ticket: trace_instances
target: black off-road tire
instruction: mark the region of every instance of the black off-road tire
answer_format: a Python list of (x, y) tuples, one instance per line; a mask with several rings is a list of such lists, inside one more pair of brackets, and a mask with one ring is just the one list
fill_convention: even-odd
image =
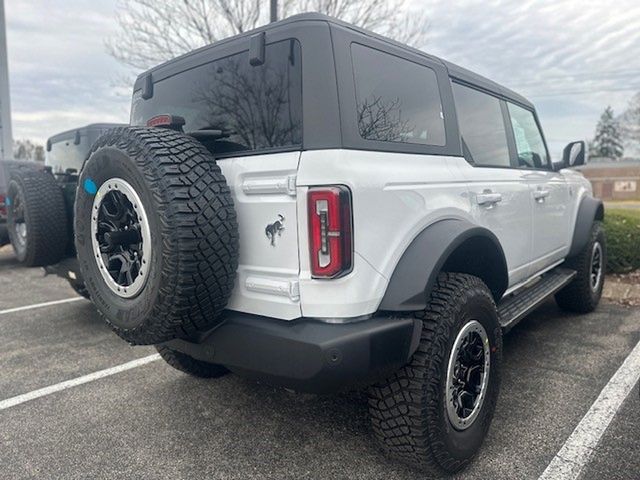
[(158, 345), (156, 348), (162, 358), (170, 365), (174, 368), (193, 376), (203, 378), (217, 378), (230, 373), (228, 369), (221, 365), (201, 361), (181, 352), (175, 350), (163, 345)]
[[(52, 265), (59, 262), (64, 256), (69, 242), (68, 221), (63, 193), (55, 178), (48, 171), (17, 168), (11, 172), (7, 193), (10, 204), (7, 209), (8, 216), (7, 225), (8, 233), (18, 261), (29, 267)], [(16, 227), (16, 223), (20, 202), (22, 202), (24, 224), (26, 225), (26, 240), (20, 236)]]
[[(565, 266), (576, 271), (577, 275), (570, 283), (555, 295), (556, 302), (562, 309), (573, 312), (582, 313), (588, 313), (593, 311), (597, 306), (601, 297), (605, 280), (606, 260), (606, 237), (604, 229), (601, 222), (597, 221), (593, 225), (590, 234), (589, 240), (581, 252), (565, 262)], [(592, 254), (596, 243), (600, 244), (602, 251), (602, 268), (601, 279), (595, 288), (592, 288), (591, 278)]]
[[(457, 273), (440, 273), (428, 300), (426, 310), (414, 314), (424, 323), (419, 346), (409, 364), (384, 381), (369, 388), (369, 409), (374, 431), (384, 450), (393, 457), (413, 467), (430, 474), (437, 475), (454, 473), (468, 465), (480, 447), (491, 423), (499, 391), (501, 367), (502, 338), (494, 301), (488, 288), (478, 277)], [(490, 361), (489, 376), (485, 398), (475, 420), (465, 429), (457, 430), (448, 417), (445, 397), (448, 362), (456, 337), (465, 325), (475, 319), (484, 327), (489, 341)]]
[[(118, 335), (133, 344), (157, 344), (179, 337), (188, 337), (194, 333), (211, 327), (218, 323), (233, 288), (238, 261), (238, 229), (231, 192), (221, 171), (210, 152), (192, 137), (167, 129), (139, 127), (125, 127), (111, 130), (96, 141), (82, 170), (75, 202), (75, 219), (76, 247), (80, 269), (90, 296), (102, 316)], [(92, 208), (97, 188), (116, 177), (128, 182), (138, 196), (148, 218), (150, 233), (151, 259), (145, 266), (145, 281), (139, 293), (132, 297), (124, 298), (113, 291), (102, 276), (94, 254), (91, 235)]]

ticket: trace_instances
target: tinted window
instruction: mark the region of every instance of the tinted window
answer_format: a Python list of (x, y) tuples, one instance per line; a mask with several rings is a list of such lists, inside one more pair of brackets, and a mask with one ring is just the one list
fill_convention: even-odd
[(510, 159), (503, 116), (499, 99), (471, 88), (453, 83), (454, 96), (465, 156), (475, 165), (490, 166), (510, 166)]
[(439, 91), (435, 72), (430, 68), (357, 44), (352, 44), (352, 51), (356, 96), (358, 125), (360, 134), (364, 139), (394, 142), (400, 142), (440, 146), (445, 145), (445, 130)]
[(140, 90), (134, 94), (132, 109), (132, 125), (143, 125), (155, 115), (170, 114), (184, 117), (186, 122), (183, 130), (222, 129), (228, 137), (215, 142), (214, 149), (216, 153), (223, 153), (291, 147), (302, 143), (302, 99), (300, 45), (295, 39), (266, 45), (264, 65), (254, 67), (250, 65), (248, 51), (211, 62), (155, 83), (153, 98), (146, 100), (141, 99)]
[(547, 168), (549, 164), (549, 160), (546, 148), (535, 118), (534, 114), (530, 111), (508, 102), (508, 107), (510, 115), (511, 123), (515, 139), (519, 166), (526, 168)]

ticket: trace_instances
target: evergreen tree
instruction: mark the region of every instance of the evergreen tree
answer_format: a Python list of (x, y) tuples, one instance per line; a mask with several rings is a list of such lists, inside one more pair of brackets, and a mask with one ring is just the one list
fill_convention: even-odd
[(596, 128), (595, 136), (590, 145), (590, 155), (595, 156), (611, 158), (616, 160), (620, 159), (623, 155), (624, 150), (619, 122), (615, 119), (613, 110), (609, 105), (602, 114)]

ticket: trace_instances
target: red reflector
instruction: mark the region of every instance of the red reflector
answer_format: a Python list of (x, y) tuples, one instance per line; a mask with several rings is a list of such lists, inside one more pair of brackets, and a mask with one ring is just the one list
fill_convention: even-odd
[(316, 278), (335, 278), (350, 272), (352, 265), (352, 233), (351, 229), (352, 219), (350, 191), (345, 186), (313, 187), (308, 192), (309, 238), (312, 276)]
[(183, 117), (165, 114), (155, 116), (148, 120), (146, 124), (149, 127), (181, 127), (186, 123)]

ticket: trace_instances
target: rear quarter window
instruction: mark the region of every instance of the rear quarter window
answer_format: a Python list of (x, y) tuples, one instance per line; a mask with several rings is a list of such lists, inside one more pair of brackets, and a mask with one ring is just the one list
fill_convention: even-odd
[(215, 142), (213, 148), (216, 154), (240, 154), (252, 151), (289, 148), (302, 145), (302, 88), (301, 49), (298, 40), (291, 39), (267, 45), (265, 49), (265, 64), (258, 66), (250, 66), (248, 51), (219, 59), (154, 83), (154, 96), (147, 100), (142, 99), (139, 91), (134, 94), (131, 123), (135, 125), (144, 125), (153, 115), (168, 114), (182, 116), (185, 120), (184, 130), (188, 132), (204, 129), (221, 129), (228, 136)]
[(446, 142), (444, 119), (436, 74), (431, 68), (410, 61), (378, 50), (353, 43), (351, 49), (356, 98), (358, 130), (362, 139), (439, 146), (444, 146)]

